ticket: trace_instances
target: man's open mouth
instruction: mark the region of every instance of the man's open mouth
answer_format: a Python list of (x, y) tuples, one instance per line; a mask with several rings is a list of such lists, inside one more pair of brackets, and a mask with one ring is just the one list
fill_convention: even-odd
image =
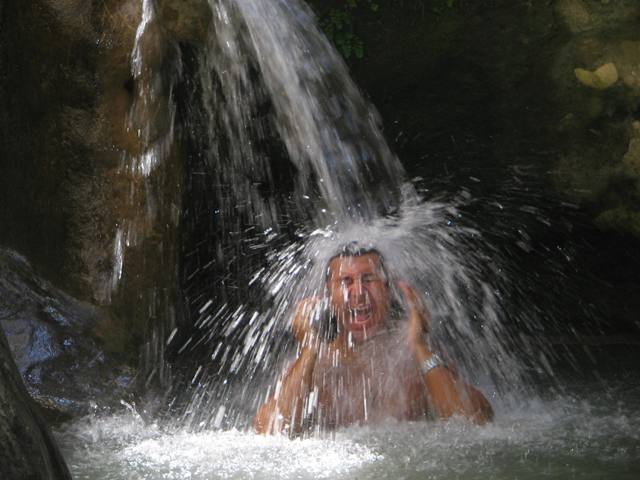
[(368, 323), (371, 318), (372, 309), (370, 305), (364, 306), (359, 306), (355, 308), (350, 308), (351, 323), (353, 324), (360, 325)]

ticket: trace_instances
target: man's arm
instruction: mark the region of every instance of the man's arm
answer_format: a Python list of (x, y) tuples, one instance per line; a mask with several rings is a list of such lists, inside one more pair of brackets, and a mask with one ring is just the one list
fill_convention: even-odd
[(297, 359), (283, 376), (278, 389), (258, 410), (254, 419), (254, 429), (261, 434), (271, 434), (289, 428), (292, 435), (298, 433), (302, 430), (308, 399), (313, 387), (313, 374), (318, 354), (318, 341), (316, 333), (312, 328), (310, 315), (317, 302), (316, 298), (302, 301), (297, 307), (292, 324), (293, 335), (303, 346)]
[(289, 427), (292, 434), (297, 433), (302, 429), (305, 412), (309, 395), (312, 389), (312, 378), (317, 356), (316, 349), (309, 347), (303, 349), (300, 355), (284, 376), (280, 384), (279, 391), (260, 407), (254, 419), (254, 427), (257, 432), (263, 434), (271, 434)]
[[(485, 397), (478, 389), (466, 384), (444, 365), (433, 367), (423, 374), (431, 405), (437, 415), (442, 418), (448, 418), (456, 414), (463, 415), (478, 424), (483, 424), (493, 419), (493, 411), (491, 405)], [(421, 344), (415, 345), (412, 350), (419, 365), (423, 365), (433, 354), (428, 348), (423, 340)]]
[[(456, 414), (462, 415), (481, 425), (493, 419), (493, 409), (484, 395), (478, 390), (462, 381), (450, 370), (443, 365), (439, 365), (423, 373), (426, 386), (432, 408), (439, 417), (448, 418)], [(408, 305), (409, 320), (408, 343), (418, 365), (423, 366), (433, 355), (424, 337), (424, 333), (428, 326), (429, 314), (426, 308), (422, 307), (415, 291), (407, 284), (401, 281), (400, 285)]]

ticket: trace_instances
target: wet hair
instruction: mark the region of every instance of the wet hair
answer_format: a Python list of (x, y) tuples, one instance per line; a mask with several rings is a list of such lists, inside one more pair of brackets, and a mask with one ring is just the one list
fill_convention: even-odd
[[(363, 246), (356, 241), (352, 241), (339, 247), (335, 254), (330, 257), (326, 265), (326, 274), (325, 279), (328, 284), (331, 272), (330, 266), (332, 261), (337, 258), (354, 257), (370, 254), (378, 255), (379, 261), (378, 266), (386, 284), (390, 295), (389, 302), (389, 316), (386, 324), (392, 328), (396, 328), (404, 310), (402, 296), (395, 284), (391, 273), (386, 267), (384, 257), (380, 251), (371, 245)], [(337, 335), (339, 326), (336, 319), (333, 315), (325, 325), (327, 334), (327, 338), (332, 339)]]
[(384, 262), (384, 258), (380, 251), (370, 245), (364, 246), (355, 241), (352, 241), (341, 246), (334, 255), (331, 256), (327, 262), (325, 280), (328, 281), (330, 277), (331, 271), (330, 266), (332, 261), (337, 258), (342, 258), (362, 256), (364, 255), (371, 254), (377, 255), (379, 259), (379, 268), (384, 277), (386, 283), (389, 283), (389, 275)]

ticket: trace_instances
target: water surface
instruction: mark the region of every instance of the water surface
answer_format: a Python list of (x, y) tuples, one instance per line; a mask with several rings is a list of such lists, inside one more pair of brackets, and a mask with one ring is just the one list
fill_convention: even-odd
[(549, 395), (543, 400), (521, 400), (510, 405), (496, 403), (496, 420), (488, 426), (475, 426), (460, 418), (445, 422), (389, 422), (374, 426), (356, 427), (312, 438), (291, 440), (283, 437), (266, 437), (238, 430), (193, 432), (143, 421), (134, 411), (100, 418), (86, 418), (65, 426), (57, 432), (74, 478), (78, 480), (155, 479), (301, 479), (329, 478), (342, 479), (487, 479), (590, 478), (640, 479), (640, 388), (636, 371), (617, 375), (615, 380), (574, 383), (566, 394)]

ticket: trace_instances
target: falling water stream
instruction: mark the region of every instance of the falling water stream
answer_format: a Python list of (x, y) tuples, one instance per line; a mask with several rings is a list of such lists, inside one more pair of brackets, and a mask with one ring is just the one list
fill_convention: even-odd
[[(190, 302), (197, 314), (188, 333), (169, 327), (165, 345), (198, 361), (168, 394), (168, 415), (156, 418), (128, 403), (123, 413), (82, 419), (57, 431), (75, 479), (165, 478), (537, 478), (541, 475), (557, 478), (632, 477), (640, 451), (640, 419), (637, 406), (640, 390), (614, 375), (599, 383), (597, 392), (586, 379), (558, 380), (553, 367), (555, 351), (528, 336), (538, 320), (533, 311), (505, 312), (503, 298), (508, 291), (517, 291), (509, 260), (484, 237), (489, 228), (465, 217), (466, 207), (475, 200), (464, 188), (437, 199), (430, 195), (427, 182), (407, 182), (403, 168), (384, 140), (378, 116), (354, 86), (341, 59), (317, 26), (311, 10), (299, 0), (210, 0), (213, 21), (207, 46), (197, 64), (198, 100), (191, 109), (194, 131), (205, 132), (197, 140), (217, 206), (201, 222), (216, 221), (220, 242), (207, 264), (221, 273)], [(393, 278), (407, 281), (420, 292), (432, 314), (431, 341), (457, 364), (463, 377), (483, 390), (496, 409), (496, 422), (480, 428), (458, 418), (446, 423), (385, 421), (292, 440), (285, 436), (261, 437), (250, 431), (252, 415), (271, 391), (282, 367), (296, 355), (289, 329), (293, 307), (303, 298), (323, 295), (326, 262), (342, 245), (353, 241), (381, 252)], [(170, 108), (169, 132), (130, 165), (142, 176), (157, 165), (173, 136), (174, 110)], [(278, 144), (295, 181), (283, 191), (277, 183), (279, 165), (264, 144)], [(145, 0), (139, 34), (152, 22), (153, 0)], [(129, 232), (119, 229), (114, 255), (122, 257)], [(135, 47), (133, 72), (140, 75), (145, 52)], [(546, 397), (533, 383), (533, 377), (550, 378)], [(234, 241), (256, 255), (238, 255)], [(121, 261), (115, 261), (114, 286), (120, 274)], [(145, 92), (144, 102), (153, 102), (153, 88)]]

